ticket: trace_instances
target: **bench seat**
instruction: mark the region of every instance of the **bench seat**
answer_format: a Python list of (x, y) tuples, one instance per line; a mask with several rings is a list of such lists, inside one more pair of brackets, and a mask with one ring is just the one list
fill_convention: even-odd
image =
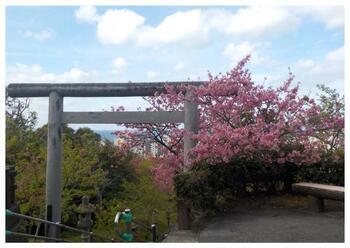
[(340, 201), (344, 201), (344, 187), (338, 186), (319, 184), (302, 182), (304, 183), (298, 183), (292, 184), (292, 189), (293, 191), (309, 195), (313, 203), (313, 206), (319, 211), (323, 211), (324, 209), (324, 199), (328, 199)]

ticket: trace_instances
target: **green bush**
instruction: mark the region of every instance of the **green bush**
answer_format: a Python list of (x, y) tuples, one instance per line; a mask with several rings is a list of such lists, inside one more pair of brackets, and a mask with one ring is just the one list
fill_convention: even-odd
[[(158, 232), (160, 234), (168, 233), (167, 216), (167, 211), (170, 210), (170, 219), (171, 223), (175, 223), (176, 216), (175, 205), (175, 199), (173, 194), (161, 191), (153, 179), (151, 172), (153, 164), (148, 161), (141, 161), (140, 165), (136, 166), (134, 169), (135, 178), (131, 181), (125, 180), (121, 183), (123, 189), (118, 198), (109, 199), (105, 199), (102, 203), (97, 206), (96, 217), (93, 231), (101, 235), (118, 239), (116, 232), (114, 230), (114, 222), (115, 214), (127, 208), (131, 209), (134, 219), (150, 227), (152, 223), (156, 223)], [(137, 230), (138, 241), (151, 241), (151, 233), (139, 226)]]
[(326, 184), (331, 184), (335, 185), (344, 186), (344, 161), (321, 161), (321, 162), (306, 166), (300, 167), (295, 177), (295, 181), (300, 182), (312, 182)]
[(307, 181), (311, 182), (329, 184), (344, 185), (344, 163), (338, 162), (327, 162), (325, 161), (306, 166), (298, 166), (292, 163), (267, 165), (257, 161), (246, 161), (237, 159), (227, 164), (218, 164), (214, 165), (198, 164), (191, 168), (188, 172), (179, 174), (174, 177), (174, 187), (176, 195), (179, 199), (189, 200), (195, 209), (214, 209), (217, 205), (218, 201), (227, 198), (235, 199), (249, 192), (251, 193), (264, 192), (270, 193), (283, 190), (289, 192), (293, 182)]
[(216, 196), (215, 188), (211, 180), (214, 180), (216, 178), (216, 174), (212, 175), (208, 167), (204, 166), (191, 171), (186, 173), (179, 174), (174, 177), (174, 185), (177, 198), (182, 199), (186, 199), (186, 200), (190, 199), (195, 208), (203, 209), (206, 208), (212, 208), (215, 204), (215, 194)]

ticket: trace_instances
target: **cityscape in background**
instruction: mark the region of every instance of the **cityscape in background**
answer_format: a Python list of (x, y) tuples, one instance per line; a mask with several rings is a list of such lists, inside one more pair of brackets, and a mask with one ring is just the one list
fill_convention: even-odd
[[(146, 141), (144, 145), (145, 146), (136, 147), (132, 148), (131, 151), (143, 157), (149, 156), (156, 157), (162, 156), (162, 153), (158, 143), (154, 142), (148, 142)], [(92, 130), (96, 133), (100, 135), (102, 140), (108, 140), (112, 142), (115, 146), (119, 146), (125, 141), (120, 138), (118, 138), (114, 133), (113, 135), (114, 130)]]
[(117, 138), (113, 133), (115, 130), (92, 130), (96, 133), (100, 135), (102, 140), (106, 139), (114, 143)]

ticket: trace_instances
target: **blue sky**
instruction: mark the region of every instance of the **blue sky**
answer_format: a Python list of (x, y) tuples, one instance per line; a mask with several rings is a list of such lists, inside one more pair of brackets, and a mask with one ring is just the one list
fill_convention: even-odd
[[(296, 76), (296, 80), (301, 81), (301, 93), (316, 95), (316, 84), (323, 83), (337, 89), (342, 94), (344, 90), (344, 16), (343, 7), (297, 7), (269, 6), (189, 7), (155, 7), (149, 6), (145, 7), (109, 6), (104, 7), (78, 6), (61, 7), (9, 6), (6, 9), (6, 69), (7, 83), (93, 82), (164, 81), (205, 79), (208, 70), (215, 74), (228, 71), (240, 59), (247, 54), (252, 54), (252, 59), (248, 66), (256, 82), (268, 85), (278, 85), (286, 78), (289, 66)], [(90, 98), (80, 99), (66, 98), (64, 108), (68, 111), (96, 111), (107, 110), (112, 106), (125, 105), (127, 110), (136, 110), (138, 106), (145, 107), (145, 103), (139, 98)], [(47, 98), (37, 99), (32, 98), (32, 109), (39, 113), (39, 127), (47, 122)], [(88, 126), (95, 129), (113, 129), (115, 125), (72, 125), (71, 127)]]

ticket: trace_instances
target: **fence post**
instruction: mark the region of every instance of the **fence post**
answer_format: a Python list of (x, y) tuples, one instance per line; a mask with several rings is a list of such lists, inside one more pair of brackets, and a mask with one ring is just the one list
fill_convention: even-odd
[(152, 238), (152, 242), (157, 242), (157, 229), (156, 224), (152, 224), (151, 226)]
[[(93, 222), (91, 216), (94, 211), (95, 211), (95, 207), (91, 204), (89, 202), (89, 197), (87, 196), (83, 196), (82, 198), (82, 202), (78, 209), (79, 216), (78, 227), (81, 228), (86, 231), (90, 232)], [(91, 235), (84, 233), (81, 234), (82, 242), (90, 242), (91, 240)]]

